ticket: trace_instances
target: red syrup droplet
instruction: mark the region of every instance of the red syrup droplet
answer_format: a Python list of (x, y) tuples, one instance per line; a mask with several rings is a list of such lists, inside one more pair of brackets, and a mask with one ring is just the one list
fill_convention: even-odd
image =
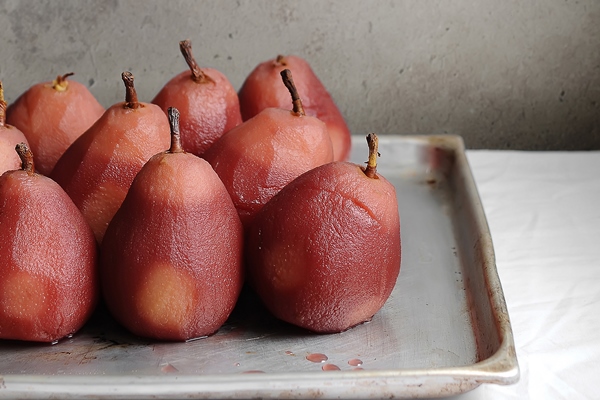
[(338, 366), (333, 364), (327, 363), (322, 366), (322, 370), (325, 371), (339, 371), (340, 369)]
[(363, 364), (362, 360), (358, 359), (355, 358), (348, 361), (348, 364), (351, 366), (358, 367), (362, 365)]
[(328, 358), (325, 354), (319, 353), (310, 353), (312, 354), (308, 354), (306, 357), (307, 360), (316, 363), (320, 363), (324, 362), (328, 360)]

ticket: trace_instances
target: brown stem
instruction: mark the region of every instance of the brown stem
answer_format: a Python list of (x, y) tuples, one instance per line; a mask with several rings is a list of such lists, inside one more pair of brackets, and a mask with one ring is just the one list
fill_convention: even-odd
[(304, 109), (296, 87), (293, 81), (292, 74), (289, 69), (283, 69), (280, 74), (283, 80), (284, 84), (288, 89), (292, 98), (293, 108), (293, 112), (298, 115), (303, 116), (305, 115)]
[(125, 107), (127, 108), (136, 109), (140, 107), (140, 103), (138, 101), (137, 93), (134, 86), (134, 77), (132, 73), (128, 71), (122, 72), (122, 79), (125, 85), (126, 89), (126, 94)]
[(276, 65), (274, 66), (286, 66), (287, 64), (285, 58), (286, 57), (282, 55), (278, 55), (275, 60), (274, 64)]
[(52, 84), (53, 89), (54, 89), (60, 92), (66, 91), (68, 87), (68, 83), (67, 78), (75, 74), (72, 71), (61, 76), (59, 75), (53, 82), (53, 86)]
[(179, 127), (180, 114), (178, 110), (173, 107), (169, 107), (167, 111), (170, 126), (171, 138), (171, 145), (169, 151), (171, 153), (182, 153), (183, 149), (181, 143)]
[(379, 156), (378, 149), (378, 136), (374, 133), (370, 133), (366, 138), (368, 144), (369, 150), (369, 158), (366, 167), (364, 171), (365, 175), (370, 178), (376, 178), (377, 168), (377, 157)]
[(192, 78), (195, 82), (200, 83), (213, 82), (213, 80), (204, 73), (198, 65), (194, 58), (192, 54), (192, 48), (191, 41), (188, 39), (179, 42), (180, 50), (182, 54), (192, 73)]
[(34, 174), (35, 171), (34, 166), (33, 154), (25, 143), (22, 142), (16, 145), (15, 149), (19, 156), (21, 160), (21, 169), (25, 171), (30, 175)]
[(6, 122), (6, 114), (7, 104), (4, 98), (4, 93), (2, 81), (0, 81), (0, 126), (5, 126)]

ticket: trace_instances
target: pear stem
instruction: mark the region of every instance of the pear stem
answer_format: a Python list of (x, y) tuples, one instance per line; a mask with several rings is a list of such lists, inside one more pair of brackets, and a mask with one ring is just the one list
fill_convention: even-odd
[(171, 145), (169, 151), (171, 153), (180, 153), (184, 152), (183, 147), (182, 149), (179, 127), (180, 114), (178, 110), (173, 107), (169, 107), (167, 111), (170, 126), (171, 138)]
[(35, 171), (34, 166), (33, 154), (26, 144), (22, 142), (16, 145), (15, 149), (18, 154), (21, 161), (21, 169), (25, 171), (30, 175), (33, 175)]
[(376, 178), (377, 172), (377, 157), (379, 156), (378, 149), (378, 136), (374, 133), (370, 133), (366, 138), (368, 144), (369, 150), (369, 158), (366, 167), (364, 171), (365, 175), (370, 178)]
[(66, 91), (68, 87), (68, 83), (67, 78), (70, 76), (74, 75), (74, 72), (70, 72), (61, 76), (59, 75), (53, 82), (52, 88), (60, 92), (62, 92)]
[(275, 60), (274, 64), (277, 66), (286, 66), (287, 64), (285, 58), (286, 57), (282, 55), (278, 55)]
[(7, 104), (4, 98), (4, 93), (2, 81), (0, 81), (0, 126), (5, 126), (6, 122), (6, 114)]
[(302, 116), (306, 115), (304, 109), (296, 87), (293, 80), (291, 71), (288, 69), (283, 69), (280, 74), (282, 78), (284, 84), (289, 91), (292, 98), (293, 108), (293, 112), (297, 115)]
[(198, 65), (194, 58), (192, 54), (192, 48), (191, 41), (188, 39), (179, 42), (180, 50), (192, 74), (192, 78), (195, 82), (200, 83), (212, 82), (212, 79), (205, 74)]
[(128, 71), (122, 72), (122, 79), (126, 87), (126, 91), (125, 108), (136, 109), (140, 107), (140, 103), (138, 101), (137, 93), (134, 86), (134, 77), (132, 73)]

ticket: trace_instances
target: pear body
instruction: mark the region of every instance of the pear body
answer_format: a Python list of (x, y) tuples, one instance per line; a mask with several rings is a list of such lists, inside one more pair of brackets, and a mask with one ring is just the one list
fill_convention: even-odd
[(40, 174), (30, 174), (22, 169), (4, 173), (0, 178), (0, 289), (0, 338), (44, 342), (53, 342), (79, 330), (93, 312), (99, 293), (99, 285), (97, 275), (97, 248), (93, 234), (80, 212), (60, 186), (50, 179)]
[(212, 334), (223, 324), (233, 309), (243, 285), (242, 256), (243, 233), (241, 223), (228, 193), (219, 179), (207, 162), (189, 153), (167, 153), (158, 154), (149, 160), (136, 177), (121, 207), (110, 224), (101, 247), (101, 277), (104, 299), (109, 309), (118, 321), (135, 334), (161, 340), (186, 340)]
[(67, 85), (64, 90), (59, 90), (54, 87), (53, 82), (43, 82), (32, 86), (7, 108), (7, 123), (13, 125), (22, 131), (27, 139), (35, 158), (36, 169), (40, 174), (49, 175), (57, 161), (70, 145), (100, 117), (105, 110), (91, 93), (86, 86), (76, 81), (71, 80), (63, 82)]
[(297, 56), (289, 55), (261, 63), (248, 75), (238, 93), (242, 117), (244, 122), (257, 114), (265, 108), (270, 107), (288, 108), (290, 104), (290, 98), (286, 88), (281, 85), (280, 71), (287, 69), (292, 71), (298, 92), (301, 96), (304, 109), (307, 115), (314, 116), (325, 122), (332, 142), (335, 162), (348, 159), (351, 148), (351, 139), (350, 132), (343, 116), (324, 85), (316, 75), (307, 61)]
[(158, 106), (147, 103), (141, 103), (139, 108), (131, 109), (123, 102), (111, 106), (90, 129), (83, 134), (70, 146), (57, 163), (50, 177), (60, 184), (81, 211), (93, 230), (98, 242), (102, 241), (106, 228), (125, 197), (133, 179), (148, 159), (168, 147), (170, 142), (169, 125), (167, 117)]
[(307, 116), (300, 116), (287, 109), (267, 108), (249, 120), (226, 133), (205, 153), (204, 158), (209, 162), (224, 184), (232, 198), (244, 226), (248, 227), (254, 216), (270, 198), (296, 177), (315, 167), (333, 161), (332, 146), (324, 123), (316, 118)]
[(257, 215), (247, 234), (246, 257), (248, 280), (268, 309), (280, 319), (315, 332), (330, 333), (343, 331), (368, 320), (381, 308), (392, 292), (400, 269), (401, 254), (400, 243), (400, 225), (395, 188), (380, 175), (375, 179), (367, 177), (360, 166), (345, 162), (334, 162), (314, 169), (297, 178), (270, 200)]
[(242, 122), (237, 93), (225, 75), (217, 70), (209, 68), (201, 69), (210, 79), (200, 82), (194, 80), (189, 70), (182, 72), (171, 79), (159, 92), (152, 101), (166, 112), (169, 107), (177, 108), (180, 113), (180, 130), (182, 146), (184, 150), (201, 157), (207, 149), (220, 137), (225, 133)]

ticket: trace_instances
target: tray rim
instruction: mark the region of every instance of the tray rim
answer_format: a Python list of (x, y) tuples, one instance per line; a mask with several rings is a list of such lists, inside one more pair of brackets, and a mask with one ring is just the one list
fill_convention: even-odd
[[(466, 187), (474, 202), (475, 223), (483, 234), (481, 239), (485, 260), (482, 266), (486, 289), (490, 296), (490, 303), (500, 342), (498, 349), (489, 357), (467, 366), (411, 369), (407, 368), (353, 371), (335, 371), (333, 375), (321, 371), (256, 374), (222, 374), (188, 375), (182, 374), (158, 376), (130, 375), (52, 375), (30, 374), (0, 374), (0, 397), (37, 393), (42, 396), (68, 395), (74, 397), (92, 395), (96, 398), (100, 396), (115, 396), (149, 394), (153, 396), (170, 395), (194, 395), (201, 397), (218, 394), (255, 393), (259, 395), (278, 395), (283, 390), (288, 390), (295, 395), (308, 394), (311, 388), (326, 388), (333, 389), (364, 388), (356, 393), (361, 396), (369, 393), (368, 388), (372, 385), (387, 385), (396, 396), (405, 394), (421, 396), (432, 396), (426, 385), (439, 380), (451, 383), (443, 395), (463, 393), (485, 383), (509, 385), (519, 381), (520, 373), (511, 325), (497, 268), (491, 234), (471, 169), (466, 156), (464, 139), (459, 135), (448, 134), (412, 135), (394, 135), (379, 135), (380, 145), (390, 141), (412, 142), (419, 145), (430, 145), (454, 153), (454, 160), (465, 182)], [(365, 137), (352, 136), (353, 146)], [(409, 388), (407, 392), (395, 393), (393, 389)], [(221, 391), (222, 386), (227, 385), (229, 390)]]

